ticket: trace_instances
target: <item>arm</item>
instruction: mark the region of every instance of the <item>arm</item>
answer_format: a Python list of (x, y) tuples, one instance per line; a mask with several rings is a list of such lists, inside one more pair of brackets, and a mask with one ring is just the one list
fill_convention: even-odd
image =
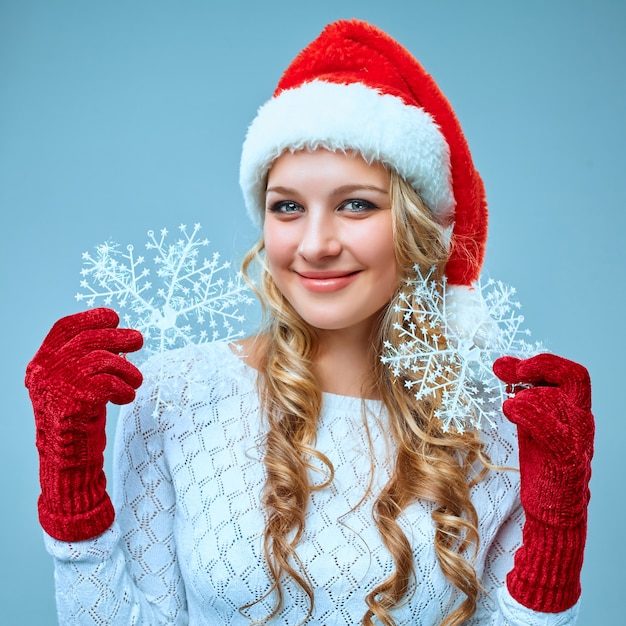
[(495, 374), (511, 387), (514, 394), (503, 404), (503, 412), (518, 428), (521, 489), (520, 495), (526, 516), (522, 545), (516, 552), (513, 570), (507, 575), (507, 589), (520, 604), (540, 612), (555, 613), (571, 608), (580, 598), (580, 579), (587, 528), (587, 511), (593, 449), (594, 422), (591, 412), (591, 391), (588, 373), (582, 366), (554, 355), (541, 354), (523, 361), (509, 357), (500, 358), (494, 365)]
[[(152, 391), (144, 385), (132, 412), (126, 412), (127, 419), (121, 419), (118, 440), (123, 449), (132, 432), (143, 444), (142, 452), (133, 447), (134, 463), (124, 463), (129, 458), (124, 449), (117, 455), (116, 474), (143, 486), (143, 495), (158, 493), (162, 502), (121, 496), (116, 503), (117, 518), (106, 490), (102, 465), (106, 401), (128, 402), (135, 396), (134, 388), (141, 382), (141, 374), (119, 354), (141, 346), (141, 336), (135, 331), (116, 328), (118, 319), (114, 311), (95, 309), (57, 321), (28, 368), (26, 378), (35, 413), (42, 493), (39, 502), (40, 519), (45, 531), (47, 548), (54, 557), (59, 619), (62, 624), (187, 624), (184, 590), (176, 562), (173, 541), (173, 492), (162, 455), (152, 453), (161, 445), (151, 406), (146, 406)], [(133, 504), (133, 516), (126, 515), (126, 502)], [(160, 576), (160, 585), (150, 573), (150, 567)], [(171, 503), (165, 512), (158, 506), (166, 501)]]
[(174, 530), (175, 492), (162, 448), (158, 420), (153, 416), (154, 406), (150, 398), (154, 391), (149, 370), (146, 370), (146, 379), (133, 406), (122, 408), (116, 432), (113, 474), (116, 520), (111, 528), (94, 540), (72, 543), (60, 542), (46, 536), (46, 547), (55, 559), (55, 574), (59, 623), (76, 625), (129, 624), (147, 626), (188, 624), (186, 594), (178, 563)]
[(32, 402), (36, 426), (36, 444), (39, 452), (41, 493), (38, 503), (39, 518), (42, 526), (51, 536), (63, 541), (83, 540), (96, 536), (111, 526), (115, 515), (106, 489), (106, 481), (103, 470), (103, 453), (105, 446), (106, 403), (124, 404), (132, 401), (142, 380), (141, 373), (120, 354), (140, 349), (143, 337), (136, 330), (116, 328), (120, 319), (111, 309), (94, 309), (63, 318), (53, 326), (27, 369), (25, 382)]

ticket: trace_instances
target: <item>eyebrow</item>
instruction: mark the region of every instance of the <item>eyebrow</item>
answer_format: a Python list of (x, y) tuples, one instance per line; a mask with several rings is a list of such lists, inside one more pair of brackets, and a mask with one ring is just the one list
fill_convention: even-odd
[[(389, 192), (387, 189), (383, 189), (374, 185), (354, 184), (347, 184), (333, 189), (331, 195), (338, 195), (360, 191), (372, 191), (389, 196)], [(266, 188), (266, 193), (275, 192), (273, 193), (290, 194), (294, 194), (298, 193), (298, 189), (281, 186), (274, 186)]]

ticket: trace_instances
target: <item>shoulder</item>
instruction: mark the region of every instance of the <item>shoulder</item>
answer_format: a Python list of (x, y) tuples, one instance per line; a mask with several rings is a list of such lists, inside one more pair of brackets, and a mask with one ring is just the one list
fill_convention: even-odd
[(174, 378), (185, 377), (192, 372), (196, 374), (220, 371), (241, 372), (246, 366), (244, 359), (237, 354), (238, 348), (233, 344), (223, 341), (195, 344), (190, 344), (184, 347), (160, 352), (152, 356), (142, 364), (140, 368), (146, 380), (157, 378), (161, 380), (165, 377)]
[(502, 398), (492, 397), (493, 409), (489, 423), (483, 422), (478, 435), (484, 445), (483, 451), (491, 467), (483, 479), (472, 487), (472, 500), (479, 515), (481, 531), (487, 546), (491, 542), (487, 539), (519, 508), (519, 477), (518, 442), (516, 426), (507, 419), (501, 409), (503, 400), (507, 397), (502, 389)]
[(234, 352), (236, 348), (225, 342), (214, 342), (189, 346), (155, 354), (140, 367), (145, 378), (133, 403), (122, 408), (117, 428), (116, 448), (126, 454), (138, 453), (138, 458), (160, 458), (163, 452), (171, 461), (180, 451), (181, 440), (190, 449), (204, 441), (217, 441), (225, 436), (224, 425), (240, 434), (243, 422), (258, 423), (259, 401), (256, 386), (256, 371)]
[(503, 467), (518, 467), (518, 443), (516, 426), (507, 419), (502, 412), (500, 403), (491, 424), (483, 424), (479, 435), (484, 444), (484, 449), (492, 464)]
[(484, 451), (493, 465), (511, 467), (516, 467), (518, 463), (518, 446), (516, 426), (507, 419), (502, 410), (503, 404), (507, 398), (506, 387), (492, 372), (490, 364), (480, 363), (479, 376), (470, 380), (462, 390), (468, 399), (467, 406), (475, 435), (482, 441)]
[(204, 402), (209, 402), (226, 394), (230, 396), (248, 393), (255, 389), (256, 381), (256, 371), (247, 364), (245, 356), (237, 345), (219, 341), (192, 345), (159, 353), (147, 360), (140, 368), (144, 376), (144, 381), (137, 397), (137, 402), (159, 402), (166, 405), (175, 404), (187, 404), (194, 399), (202, 398)]

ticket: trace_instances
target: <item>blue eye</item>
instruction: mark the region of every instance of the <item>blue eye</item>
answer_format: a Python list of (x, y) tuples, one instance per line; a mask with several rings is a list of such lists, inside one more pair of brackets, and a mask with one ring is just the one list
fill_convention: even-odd
[(366, 200), (360, 199), (350, 199), (341, 204), (340, 210), (344, 210), (350, 212), (357, 213), (361, 213), (369, 210), (373, 210), (379, 208), (374, 204)]
[(267, 210), (274, 213), (278, 214), (287, 215), (291, 215), (303, 211), (302, 206), (295, 202), (291, 201), (279, 201), (267, 208)]

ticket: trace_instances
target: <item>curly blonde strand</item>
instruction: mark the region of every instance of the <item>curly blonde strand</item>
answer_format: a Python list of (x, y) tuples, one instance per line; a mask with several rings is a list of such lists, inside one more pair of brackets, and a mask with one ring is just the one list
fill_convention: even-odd
[[(306, 508), (311, 491), (324, 488), (333, 480), (334, 470), (329, 459), (315, 449), (317, 426), (322, 404), (321, 389), (312, 372), (312, 362), (316, 351), (317, 339), (315, 331), (298, 316), (276, 287), (261, 258), (264, 243), (260, 242), (243, 261), (244, 275), (248, 276), (248, 266), (254, 258), (260, 261), (262, 269), (261, 285), (265, 315), (265, 353), (261, 365), (260, 389), (262, 405), (268, 424), (263, 460), (267, 475), (262, 500), (267, 520), (264, 532), (264, 552), (273, 583), (264, 598), (275, 592), (276, 600), (273, 610), (265, 619), (270, 619), (280, 611), (284, 599), (281, 580), (288, 575), (309, 597), (309, 612), (304, 621), (311, 616), (314, 598), (312, 584), (295, 550), (303, 534)], [(310, 461), (316, 458), (326, 470), (326, 476), (320, 484), (311, 487), (308, 477), (308, 469), (316, 469)]]
[[(395, 625), (390, 612), (406, 595), (415, 576), (412, 548), (397, 519), (410, 503), (420, 500), (434, 503), (435, 551), (443, 574), (466, 597), (443, 621), (441, 626), (458, 626), (475, 612), (480, 586), (473, 563), (479, 542), (477, 514), (470, 498), (470, 487), (481, 479), (489, 466), (476, 433), (444, 432), (435, 414), (440, 397), (417, 401), (403, 386), (394, 382), (391, 372), (375, 357), (373, 361), (373, 383), (387, 409), (397, 453), (391, 477), (375, 501), (373, 508), (374, 519), (383, 542), (393, 558), (396, 570), (365, 597), (367, 610), (361, 622), (372, 626), (374, 617), (386, 626)], [(262, 403), (268, 424), (264, 460), (267, 476), (263, 494), (263, 504), (267, 519), (264, 535), (265, 556), (273, 582), (265, 597), (276, 592), (276, 602), (268, 620), (279, 612), (283, 603), (282, 578), (288, 575), (309, 597), (309, 611), (304, 621), (312, 615), (314, 596), (312, 584), (295, 550), (303, 534), (306, 507), (312, 490), (326, 487), (333, 479), (333, 467), (328, 458), (315, 450), (316, 434), (322, 399), (321, 390), (312, 369), (317, 347), (317, 334), (296, 313), (276, 287), (263, 261), (263, 241), (247, 255), (243, 268), (245, 276), (253, 259), (261, 263), (261, 297), (266, 315), (265, 331), (266, 349), (259, 380)], [(391, 171), (391, 198), (396, 258), (401, 281), (408, 278), (415, 264), (425, 269), (436, 266), (436, 278), (441, 278), (448, 253), (444, 230), (434, 219), (412, 187)], [(394, 337), (394, 324), (411, 323), (395, 312), (393, 299), (384, 312), (373, 354), (379, 355), (384, 341)], [(327, 469), (322, 484), (311, 485), (307, 475), (314, 457)]]

